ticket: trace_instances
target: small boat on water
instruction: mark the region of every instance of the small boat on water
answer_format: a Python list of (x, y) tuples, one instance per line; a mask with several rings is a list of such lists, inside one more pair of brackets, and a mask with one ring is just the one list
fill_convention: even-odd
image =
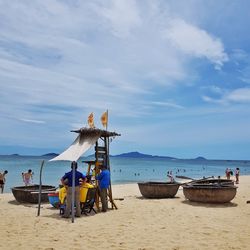
[(173, 182), (140, 182), (139, 184), (138, 182), (139, 189), (143, 197), (148, 198), (158, 198), (156, 199), (165, 198), (173, 198), (176, 194), (179, 188), (180, 184), (181, 183)]
[(183, 185), (183, 191), (185, 198), (191, 201), (206, 203), (226, 203), (231, 201), (235, 196), (236, 195), (237, 187), (231, 184), (230, 185), (226, 185), (224, 184), (220, 185), (217, 183), (213, 184), (209, 183), (196, 183), (198, 182), (190, 184)]
[[(39, 191), (39, 185), (32, 185), (28, 186), (22, 186), (14, 187), (12, 188), (12, 192), (16, 200), (21, 203), (38, 203)], [(50, 193), (56, 190), (56, 187), (54, 186), (46, 185), (42, 185), (41, 202), (49, 202), (48, 195), (48, 193)]]

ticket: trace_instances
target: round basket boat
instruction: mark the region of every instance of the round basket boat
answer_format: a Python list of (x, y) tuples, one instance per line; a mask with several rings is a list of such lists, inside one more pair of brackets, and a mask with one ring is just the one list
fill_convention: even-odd
[(196, 184), (194, 185), (184, 185), (183, 187), (183, 191), (185, 198), (191, 201), (207, 203), (226, 203), (231, 201), (235, 196), (236, 195), (237, 187), (232, 185), (224, 186), (204, 184)]
[(143, 197), (148, 198), (158, 198), (156, 199), (165, 198), (173, 198), (176, 194), (179, 188), (180, 184), (175, 182), (174, 183), (168, 182), (140, 182), (142, 183), (138, 183), (139, 188), (141, 193)]
[(233, 186), (234, 184), (233, 180), (224, 179), (220, 179), (216, 178), (217, 179), (212, 178), (214, 179), (202, 179), (194, 181), (192, 181), (192, 183), (197, 184), (211, 184), (226, 185), (226, 186), (231, 185)]
[[(33, 185), (29, 186), (22, 186), (14, 187), (12, 188), (12, 192), (16, 200), (21, 203), (38, 203), (39, 189), (39, 185)], [(56, 187), (54, 186), (46, 185), (42, 185), (42, 191), (41, 198), (41, 202), (49, 202), (48, 195), (48, 193), (52, 192), (56, 190)]]

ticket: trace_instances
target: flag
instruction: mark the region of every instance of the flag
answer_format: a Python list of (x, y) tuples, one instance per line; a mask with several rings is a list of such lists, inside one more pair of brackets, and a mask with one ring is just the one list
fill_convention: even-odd
[(101, 122), (103, 126), (107, 128), (108, 120), (108, 115), (107, 111), (103, 113), (101, 117)]
[(90, 128), (94, 128), (95, 127), (94, 124), (94, 117), (93, 112), (89, 114), (91, 115), (88, 116), (88, 124)]

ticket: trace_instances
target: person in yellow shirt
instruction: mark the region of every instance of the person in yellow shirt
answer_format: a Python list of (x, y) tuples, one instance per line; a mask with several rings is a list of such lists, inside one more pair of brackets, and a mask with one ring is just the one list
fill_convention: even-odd
[(62, 186), (64, 187), (60, 188), (59, 192), (59, 196), (60, 204), (64, 204), (67, 192), (67, 190), (66, 186)]
[(85, 177), (82, 181), (82, 183), (80, 187), (80, 202), (82, 203), (86, 202), (87, 194), (89, 188), (93, 188), (94, 186), (91, 184), (87, 182), (87, 178)]

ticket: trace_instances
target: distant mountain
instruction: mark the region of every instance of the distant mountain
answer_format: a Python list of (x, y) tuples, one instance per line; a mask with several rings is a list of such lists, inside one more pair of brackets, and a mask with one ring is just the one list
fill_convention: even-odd
[(172, 160), (183, 160), (187, 161), (185, 160), (192, 161), (206, 161), (207, 159), (203, 157), (200, 156), (194, 159), (181, 159), (173, 157), (166, 156), (162, 156), (156, 155), (144, 154), (136, 151), (134, 152), (122, 153), (122, 154), (110, 156), (113, 157), (123, 157), (127, 158), (125, 157), (132, 158), (158, 158)]
[(194, 159), (195, 160), (202, 161), (206, 161), (207, 159), (203, 157), (200, 156)]
[(175, 158), (166, 156), (162, 156), (154, 155), (144, 154), (136, 151), (134, 152), (123, 153), (118, 155), (114, 155), (111, 157), (121, 157), (136, 158), (157, 158), (172, 159), (177, 159)]
[[(205, 159), (207, 158), (201, 156), (194, 158), (178, 158), (166, 156), (152, 155), (148, 154), (144, 154), (137, 151), (133, 151), (133, 152), (124, 153), (116, 155), (110, 155), (110, 157), (115, 157), (133, 158), (150, 159), (161, 159), (181, 161), (188, 162), (196, 162), (215, 161), (222, 162), (220, 161), (233, 162), (243, 162), (246, 164), (250, 162), (250, 160), (229, 160), (221, 159), (223, 160), (217, 159)], [(41, 155), (41, 153), (36, 155), (28, 154), (22, 154), (18, 153), (10, 154), (0, 154), (0, 157), (7, 157), (7, 158), (11, 157), (15, 158), (22, 157), (39, 157), (37, 158), (44, 157), (53, 158), (60, 155), (56, 153), (52, 153), (53, 148), (50, 153), (48, 153)], [(91, 158), (91, 159), (95, 158), (95, 154), (93, 154), (86, 156), (82, 156), (82, 158)], [(1, 150), (1, 145), (0, 148)]]
[(60, 154), (54, 153), (48, 153), (41, 156), (51, 157), (55, 157), (59, 155)]

